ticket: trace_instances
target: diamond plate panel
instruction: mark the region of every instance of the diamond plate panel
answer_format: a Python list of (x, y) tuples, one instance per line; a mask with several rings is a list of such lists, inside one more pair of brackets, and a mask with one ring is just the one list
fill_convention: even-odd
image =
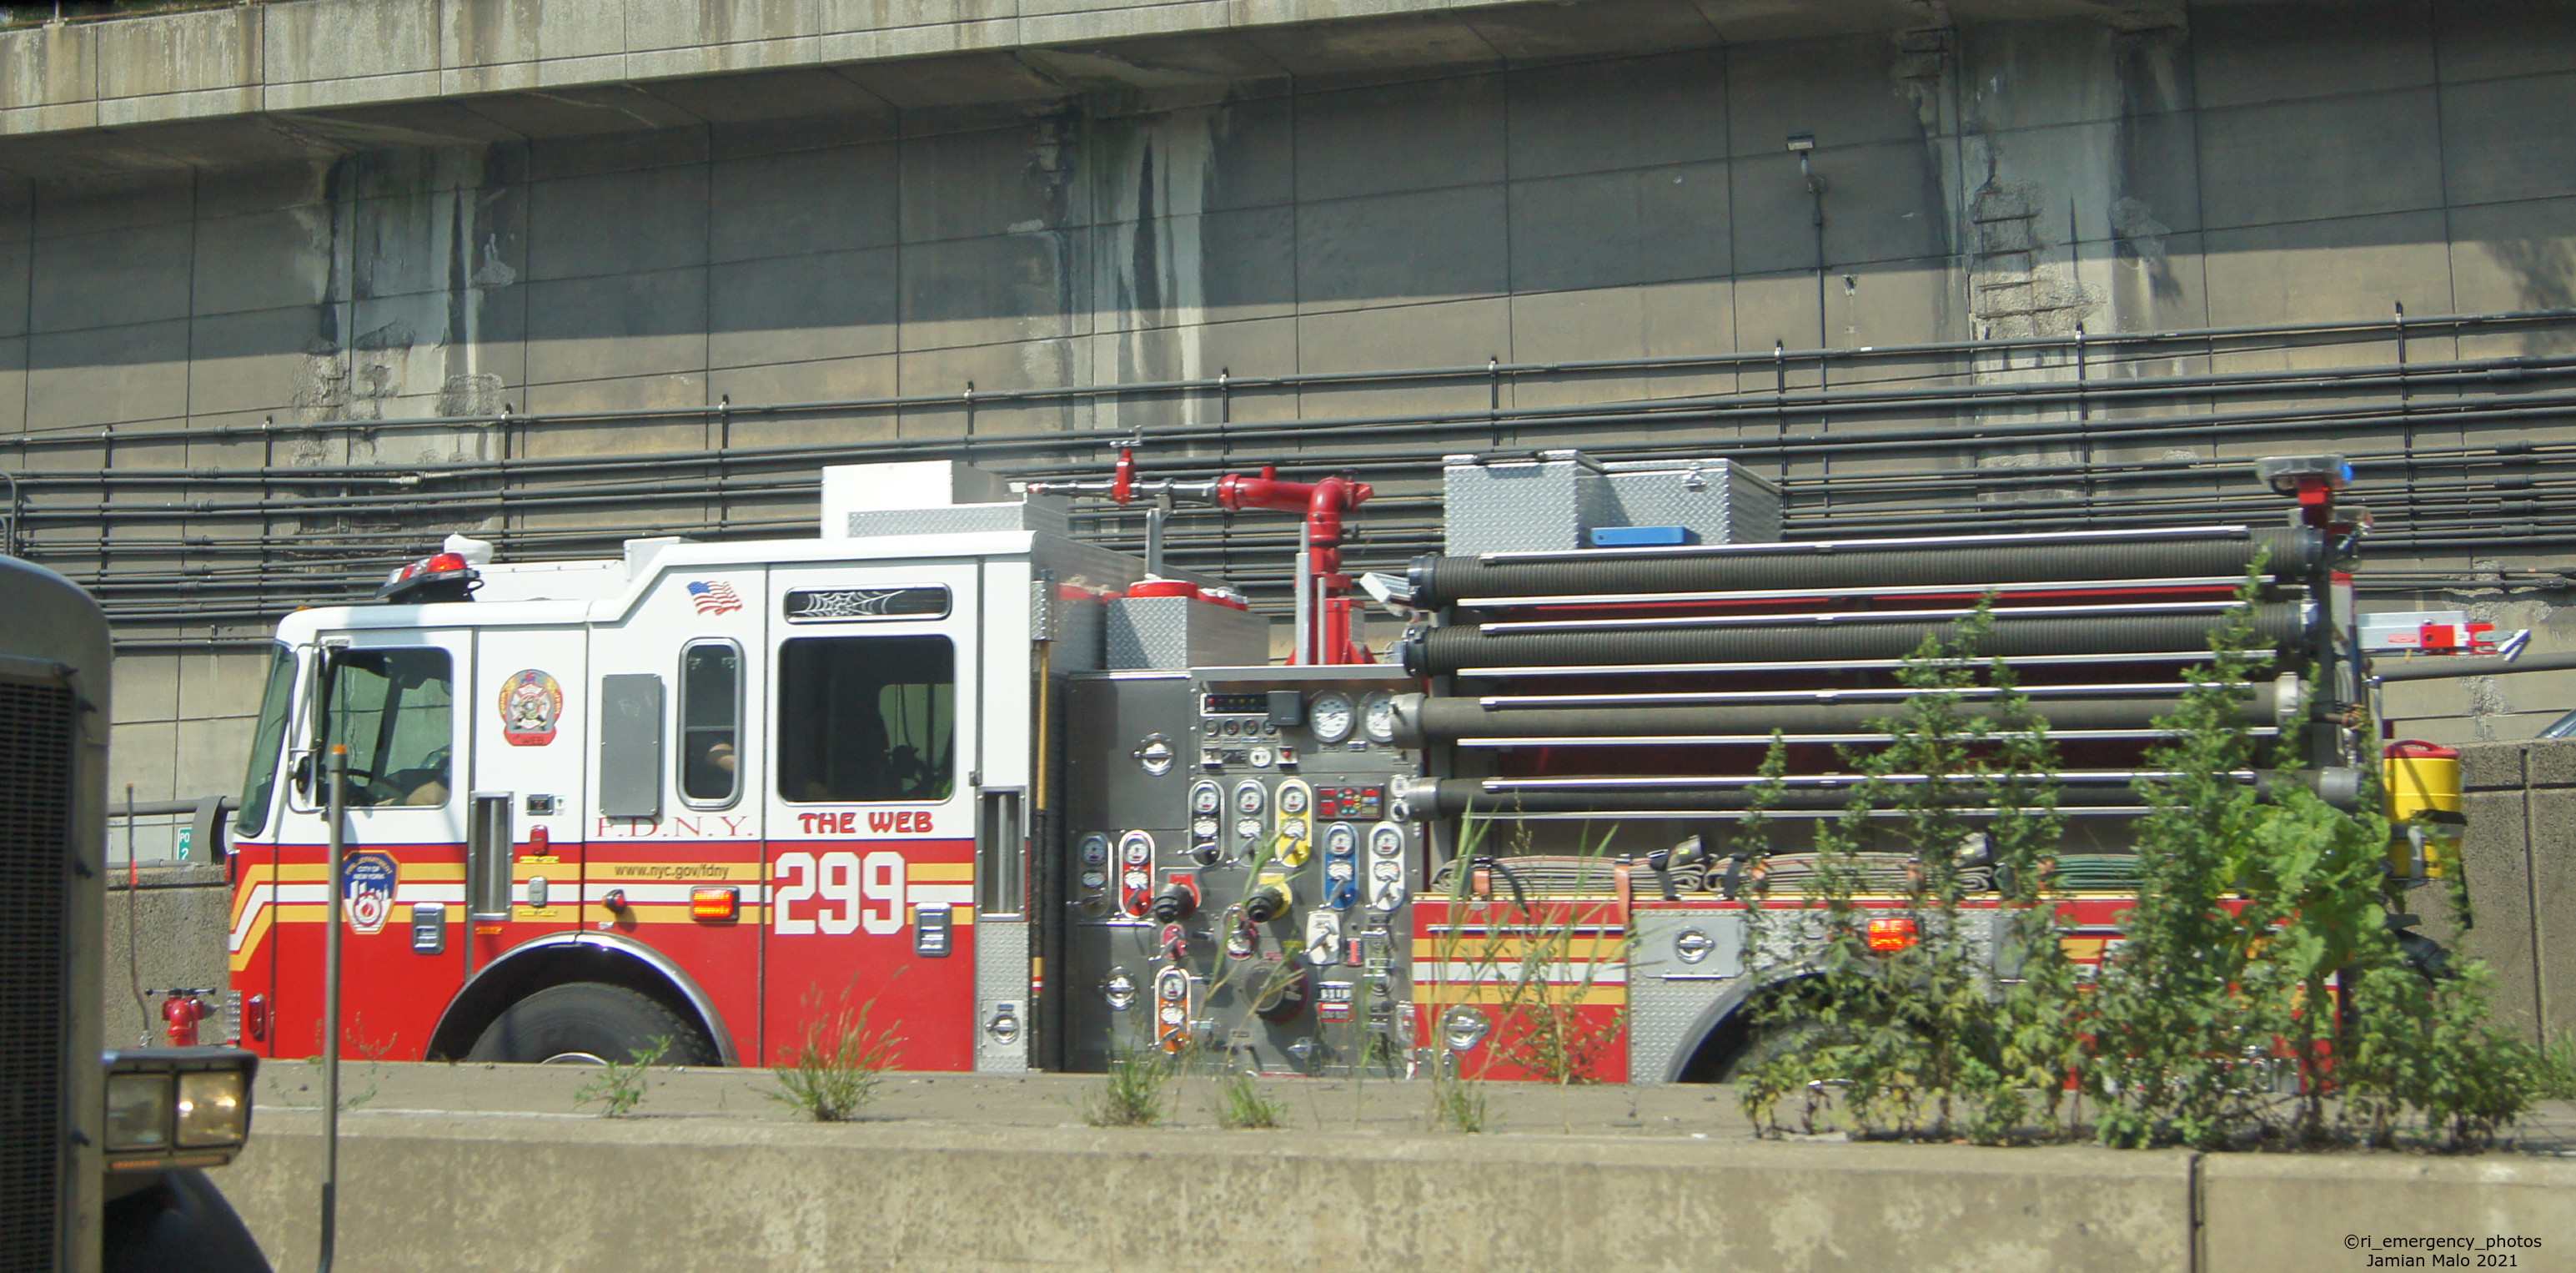
[(1542, 459), (1475, 463), (1471, 457), (1455, 456), (1444, 466), (1446, 549), (1450, 555), (1465, 556), (1504, 551), (1552, 551), (1578, 549), (1593, 526), (1614, 524), (1610, 496), (1599, 465), (1572, 452), (1547, 452)]
[(1782, 502), (1775, 484), (1723, 458), (1606, 464), (1604, 480), (1611, 497), (1613, 520), (1601, 524), (1632, 526), (1684, 526), (1696, 531), (1702, 543), (1775, 542), (1781, 534)]
[[(1670, 911), (1655, 910), (1636, 913), (1638, 942), (1629, 975), (1629, 1074), (1631, 1083), (1660, 1083), (1680, 1050), (1691, 1042), (1687, 1035), (1705, 1008), (1735, 986), (1741, 971), (1741, 920), (1736, 914), (1694, 910)], [(1691, 930), (1704, 935), (1712, 942), (1707, 954), (1696, 964), (1681, 960), (1674, 939)]]
[(1105, 664), (1109, 670), (1180, 670), (1195, 667), (1234, 667), (1266, 665), (1269, 653), (1269, 623), (1260, 615), (1187, 597), (1116, 598), (1106, 603)]
[[(1029, 1070), (1030, 1007), (1029, 926), (1025, 921), (978, 918), (973, 939), (976, 962), (975, 1068), (978, 1073), (1017, 1073)], [(990, 1027), (1002, 1005), (1011, 1005), (1019, 1026), (1008, 1042), (998, 1038)]]

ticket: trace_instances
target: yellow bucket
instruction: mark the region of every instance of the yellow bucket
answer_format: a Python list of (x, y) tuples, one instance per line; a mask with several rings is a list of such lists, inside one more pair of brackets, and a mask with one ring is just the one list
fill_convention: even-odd
[(2390, 872), (2401, 879), (2425, 879), (2454, 877), (2460, 858), (2460, 824), (2464, 807), (2460, 761), (2456, 749), (2417, 741), (2391, 743), (2383, 753), (2388, 818), (2396, 825), (2389, 851)]
[(2403, 741), (2389, 744), (2384, 753), (2384, 776), (2388, 805), (2388, 817), (2395, 822), (2406, 822), (2421, 814), (2450, 815), (2446, 820), (2456, 820), (2463, 810), (2461, 767), (2456, 749), (2417, 741)]

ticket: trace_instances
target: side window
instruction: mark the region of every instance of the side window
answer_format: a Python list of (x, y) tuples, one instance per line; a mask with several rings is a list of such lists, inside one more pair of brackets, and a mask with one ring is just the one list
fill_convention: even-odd
[(807, 638), (786, 641), (781, 648), (778, 712), (780, 741), (774, 755), (781, 798), (801, 802), (886, 801), (944, 801), (954, 789), (955, 655), (949, 638), (937, 636)]
[(290, 714), (298, 663), (292, 650), (282, 646), (276, 649), (266, 687), (235, 824), (236, 834), (256, 837), (266, 828)]
[(331, 687), (323, 745), (344, 744), (348, 747), (350, 779), (347, 803), (353, 806), (444, 806), (451, 791), (452, 667), (448, 652), (436, 648), (343, 651)]
[(679, 685), (679, 714), (682, 744), (680, 782), (683, 799), (692, 805), (715, 806), (730, 804), (738, 794), (738, 737), (741, 713), (741, 651), (731, 641), (702, 641), (689, 644), (682, 652)]

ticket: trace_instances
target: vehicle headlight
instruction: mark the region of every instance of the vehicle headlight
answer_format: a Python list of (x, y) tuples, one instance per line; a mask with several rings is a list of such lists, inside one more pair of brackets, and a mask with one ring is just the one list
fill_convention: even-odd
[(185, 1072), (177, 1077), (176, 1144), (184, 1149), (236, 1145), (246, 1140), (248, 1112), (246, 1075), (236, 1070)]
[(224, 1165), (245, 1145), (253, 1118), (253, 1082), (259, 1057), (243, 1049), (215, 1046), (114, 1049), (101, 1056), (105, 1071), (103, 1144), (110, 1172), (152, 1173)]
[(112, 1152), (167, 1149), (170, 1145), (172, 1075), (166, 1073), (131, 1073), (110, 1075), (107, 1084), (106, 1148)]

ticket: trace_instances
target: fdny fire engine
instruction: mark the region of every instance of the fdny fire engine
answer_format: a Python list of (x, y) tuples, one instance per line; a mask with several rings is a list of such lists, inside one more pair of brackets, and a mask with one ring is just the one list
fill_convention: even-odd
[[(1558, 1011), (1582, 1040), (1585, 1077), (1652, 1082), (1723, 1076), (1754, 1042), (1745, 1011), (1795, 970), (1745, 957), (1746, 862), (1718, 852), (1777, 733), (1789, 755), (1767, 870), (1776, 896), (1794, 896), (1804, 826), (1839, 813), (1851, 789), (1840, 749), (1868, 745), (1905, 696), (1893, 675), (1922, 641), (1990, 599), (1989, 655), (2007, 659), (2048, 721), (2065, 765), (2063, 874), (2079, 945), (2108, 941), (2154, 727), (2239, 606), (2291, 674), (2250, 687), (2246, 723), (2301, 760), (2242, 780), (2357, 792), (2359, 657), (2346, 567), (2358, 532), (2333, 502), (2346, 470), (2332, 456), (2264, 462), (2262, 478), (2300, 502), (2288, 524), (1784, 543), (1777, 487), (1727, 460), (1613, 462), (1553, 452), (1452, 457), (1445, 469), (1448, 554), (1354, 581), (1339, 560), (1345, 529), (1373, 492), (1351, 477), (1139, 480), (1010, 484), (947, 461), (825, 469), (819, 538), (755, 543), (636, 539), (614, 560), (509, 564), (462, 537), (386, 582), (379, 604), (304, 609), (282, 623), (234, 840), (230, 957), (246, 1043), (275, 1056), (320, 1051), (331, 749), (344, 746), (345, 1044), (373, 1056), (531, 1062), (621, 1059), (664, 1037), (670, 1063), (773, 1065), (825, 1014), (861, 1004), (899, 1036), (902, 1067), (925, 1070), (1099, 1069), (1122, 1051), (1204, 1049), (1267, 1073), (1407, 1072), (1434, 1057), (1495, 1077), (1529, 1072), (1514, 1014)], [(1272, 625), (1221, 584), (1072, 538), (1072, 500), (1148, 497), (1303, 516), (1290, 655), (1272, 664)], [(1536, 916), (1561, 938), (1541, 952), (1515, 930)], [(1370, 646), (1361, 612), (1393, 622)]]

